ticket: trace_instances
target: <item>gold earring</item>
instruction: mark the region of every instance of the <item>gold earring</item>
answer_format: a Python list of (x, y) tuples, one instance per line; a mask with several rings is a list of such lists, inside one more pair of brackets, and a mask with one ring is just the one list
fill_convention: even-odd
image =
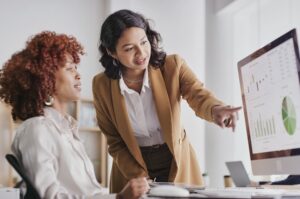
[(44, 101), (44, 104), (47, 106), (52, 106), (54, 101), (54, 98), (53, 97), (49, 95), (46, 101)]

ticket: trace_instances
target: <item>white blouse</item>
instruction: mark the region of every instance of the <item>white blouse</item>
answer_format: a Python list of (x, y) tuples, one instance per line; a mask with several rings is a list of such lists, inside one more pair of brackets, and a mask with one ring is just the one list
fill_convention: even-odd
[(78, 135), (78, 131), (77, 122), (71, 116), (63, 117), (59, 112), (52, 108), (44, 108), (44, 116), (30, 118), (23, 122), (17, 130), (12, 146), (12, 150), (24, 167), (27, 174), (37, 189), (42, 198), (51, 199), (69, 199), (98, 198), (106, 199), (115, 198), (115, 194), (109, 195), (105, 189), (100, 186), (96, 179), (92, 163), (88, 157)]
[(143, 85), (140, 93), (139, 93), (132, 89), (128, 88), (124, 81), (122, 76), (119, 82), (121, 94), (124, 96), (129, 119), (139, 146), (149, 146), (157, 144), (163, 144), (164, 140), (162, 135), (161, 128), (158, 118), (156, 108), (154, 103), (153, 96), (150, 83), (149, 82), (148, 73), (148, 69), (146, 69), (144, 75), (143, 81)]

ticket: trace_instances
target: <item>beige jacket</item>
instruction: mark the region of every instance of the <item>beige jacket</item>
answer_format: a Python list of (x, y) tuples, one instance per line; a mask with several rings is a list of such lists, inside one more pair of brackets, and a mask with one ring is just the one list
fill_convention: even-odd
[[(177, 55), (170, 55), (166, 57), (164, 66), (160, 69), (149, 67), (149, 79), (153, 94), (159, 120), (165, 141), (174, 157), (171, 167), (169, 181), (198, 185), (201, 185), (203, 182), (195, 153), (190, 143), (187, 138), (185, 131), (181, 126), (180, 105), (181, 98), (185, 99), (198, 116), (209, 121), (212, 121), (211, 110), (212, 106), (224, 104), (215, 98), (212, 93), (205, 89), (202, 84), (188, 67), (184, 60)], [(93, 91), (98, 123), (102, 131), (106, 136), (109, 148), (108, 149), (110, 154), (113, 158), (113, 163), (111, 175), (111, 192), (118, 192), (122, 189), (129, 179), (140, 176), (148, 176), (147, 169), (131, 127), (126, 108), (124, 98), (120, 92), (119, 81), (108, 78), (103, 72), (95, 76), (93, 80)]]

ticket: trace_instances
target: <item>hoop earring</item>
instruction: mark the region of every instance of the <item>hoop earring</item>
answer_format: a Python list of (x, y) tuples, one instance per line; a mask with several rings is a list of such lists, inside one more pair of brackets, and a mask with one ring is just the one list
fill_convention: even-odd
[(53, 97), (49, 95), (50, 96), (48, 96), (46, 101), (44, 101), (44, 104), (47, 106), (52, 106), (53, 105), (54, 99)]

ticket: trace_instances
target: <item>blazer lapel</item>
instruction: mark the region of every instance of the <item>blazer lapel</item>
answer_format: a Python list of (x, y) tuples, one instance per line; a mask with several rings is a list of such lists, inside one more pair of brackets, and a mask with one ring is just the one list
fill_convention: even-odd
[(117, 126), (117, 128), (120, 134), (132, 155), (139, 163), (146, 171), (146, 166), (144, 161), (140, 150), (136, 139), (134, 136), (132, 127), (131, 127), (126, 107), (125, 102), (124, 96), (121, 94), (118, 80), (111, 80), (112, 84), (112, 91), (111, 89), (113, 103), (113, 107), (115, 114)]
[(154, 67), (149, 67), (149, 77), (151, 84), (154, 100), (158, 116), (159, 121), (161, 126), (164, 138), (166, 142), (169, 147), (170, 151), (174, 154), (174, 151), (172, 139), (172, 130), (173, 126), (172, 121), (172, 115), (171, 108), (169, 100), (169, 98), (164, 80), (162, 75), (161, 70), (153, 68)]

